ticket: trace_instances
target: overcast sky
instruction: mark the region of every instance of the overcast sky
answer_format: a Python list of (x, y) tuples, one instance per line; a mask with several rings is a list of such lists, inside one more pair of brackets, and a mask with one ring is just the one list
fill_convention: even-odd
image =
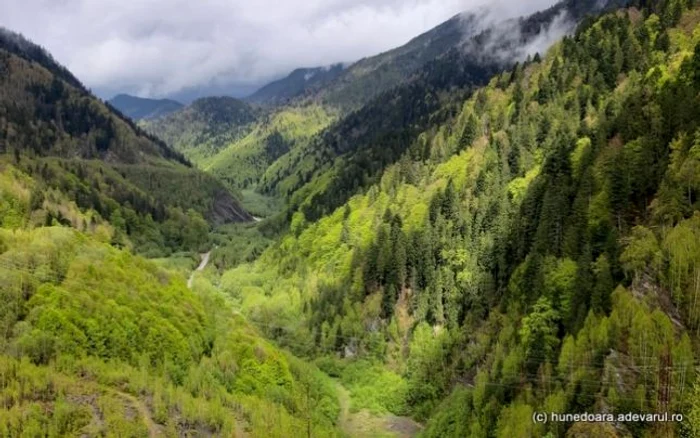
[(104, 98), (120, 92), (126, 92), (146, 97), (181, 96), (205, 91), (241, 95), (268, 81), (285, 75), (295, 68), (319, 66), (352, 61), (396, 47), (462, 11), (496, 3), (504, 16), (517, 16), (550, 6), (555, 0), (218, 0), (0, 0), (0, 26), (19, 32), (49, 50), (59, 62), (65, 65), (83, 82)]

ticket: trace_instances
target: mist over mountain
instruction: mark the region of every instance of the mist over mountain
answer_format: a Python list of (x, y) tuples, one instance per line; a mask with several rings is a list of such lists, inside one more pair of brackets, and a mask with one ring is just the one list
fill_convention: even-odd
[[(195, 11), (183, 0), (144, 0), (126, 8), (118, 0), (106, 0), (98, 3), (69, 0), (58, 3), (45, 0), (8, 0), (3, 3), (2, 24), (25, 35), (48, 48), (56, 57), (101, 97), (106, 98), (122, 93), (152, 98), (170, 98), (184, 103), (209, 95), (247, 96), (268, 82), (285, 76), (296, 68), (331, 65), (340, 62), (350, 62), (398, 47), (417, 35), (430, 29), (459, 13), (487, 5), (498, 8), (501, 18), (528, 14), (553, 4), (554, 0), (519, 2), (512, 0), (418, 0), (407, 3), (401, 0), (309, 2), (294, 0), (280, 4), (271, 0), (258, 1), (253, 4), (240, 0), (227, 1), (201, 0)], [(51, 22), (52, 26), (39, 25)]]
[[(567, 0), (558, 3), (529, 17), (519, 17), (502, 2), (464, 11), (397, 48), (350, 63), (343, 68), (296, 69), (287, 77), (269, 84), (247, 98), (252, 102), (268, 104), (278, 104), (287, 102), (293, 98), (319, 98), (330, 105), (348, 110), (359, 108), (373, 97), (398, 85), (410, 78), (429, 62), (438, 59), (456, 48), (464, 52), (475, 61), (484, 65), (496, 63), (506, 67), (545, 51), (563, 36), (573, 31), (579, 21), (586, 15), (622, 5), (622, 0), (583, 1)], [(319, 77), (312, 73), (320, 71), (326, 72)]]

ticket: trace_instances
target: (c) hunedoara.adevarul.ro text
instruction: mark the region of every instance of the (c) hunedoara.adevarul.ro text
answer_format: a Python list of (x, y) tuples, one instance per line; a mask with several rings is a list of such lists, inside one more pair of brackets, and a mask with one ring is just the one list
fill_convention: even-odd
[(633, 412), (615, 414), (609, 413), (566, 413), (544, 412), (534, 412), (532, 416), (533, 422), (537, 424), (545, 424), (549, 422), (556, 423), (597, 422), (633, 422), (652, 423), (675, 422), (682, 422), (684, 418), (682, 413), (631, 413)]

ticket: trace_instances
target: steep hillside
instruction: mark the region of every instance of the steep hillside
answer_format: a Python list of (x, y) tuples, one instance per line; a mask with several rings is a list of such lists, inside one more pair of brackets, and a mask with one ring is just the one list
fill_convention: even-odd
[(230, 144), (244, 137), (251, 131), (259, 113), (246, 103), (240, 100), (230, 97), (212, 97), (199, 99), (179, 111), (157, 120), (146, 121), (142, 124), (146, 129), (164, 140), (173, 148), (182, 153), (193, 162), (198, 164), (204, 159), (215, 155)]
[[(17, 35), (4, 31), (0, 35), (0, 165), (10, 163), (40, 182), (34, 203), (40, 207), (47, 190), (54, 191), (57, 196), (74, 201), (81, 212), (113, 221), (126, 239), (119, 240), (119, 244), (134, 244), (140, 250), (160, 253), (183, 249), (195, 249), (206, 236), (206, 222), (202, 228), (202, 215), (213, 224), (252, 219), (218, 180), (191, 167), (185, 158), (158, 139), (144, 132), (120, 113), (96, 99), (68, 72), (53, 61), (46, 52)], [(198, 230), (204, 228), (204, 237), (188, 244), (183, 234), (187, 229)], [(52, 220), (69, 221), (65, 216), (52, 214), (44, 219), (50, 225)]]
[[(460, 41), (459, 47), (452, 47), (440, 56), (428, 62), (409, 79), (372, 99), (359, 109), (346, 115), (326, 130), (306, 148), (294, 152), (294, 158), (276, 165), (265, 174), (259, 185), (263, 192), (288, 197), (292, 210), (301, 207), (307, 219), (313, 221), (331, 212), (354, 194), (363, 190), (377, 181), (386, 166), (395, 162), (407, 149), (420, 150), (421, 133), (436, 129), (443, 122), (454, 117), (459, 110), (459, 103), (477, 87), (484, 84), (496, 73), (511, 67), (524, 48), (538, 44), (553, 32), (559, 32), (563, 15), (573, 19), (593, 10), (595, 2), (562, 2), (547, 10), (520, 20), (511, 20), (493, 25), (474, 36)], [(442, 26), (443, 33), (455, 36), (446, 30), (458, 25), (454, 20)]]
[[(259, 335), (206, 280), (196, 279), (193, 290), (188, 289), (182, 276), (158, 268), (155, 264), (107, 244), (118, 227), (78, 213), (69, 200), (47, 199), (42, 206), (35, 205), (35, 194), (41, 183), (13, 166), (0, 163), (0, 310), (0, 400), (0, 437), (47, 436), (225, 436), (284, 437), (310, 433), (319, 436), (341, 436), (335, 425), (339, 410), (334, 385), (315, 368), (278, 349)], [(76, 228), (71, 225), (45, 227), (32, 224), (33, 217), (56, 206), (82, 221)]]
[(149, 119), (154, 119), (162, 117), (179, 110), (183, 107), (183, 104), (173, 100), (167, 99), (153, 99), (141, 98), (124, 94), (121, 94), (114, 97), (107, 102), (128, 117), (134, 120)]
[(314, 91), (322, 87), (339, 76), (345, 67), (341, 64), (337, 64), (327, 67), (305, 68), (300, 68), (295, 70), (286, 77), (272, 82), (258, 90), (250, 96), (246, 98), (247, 101), (258, 104), (267, 105), (280, 105), (285, 103), (292, 99), (298, 98)]
[(307, 146), (313, 137), (329, 125), (334, 120), (334, 116), (322, 107), (314, 105), (304, 105), (280, 109), (259, 119), (248, 134), (237, 141), (232, 142), (212, 157), (202, 160), (200, 167), (236, 188), (257, 188), (257, 184), (263, 174), (271, 167), (285, 160), (291, 155)]
[(99, 159), (112, 163), (135, 164), (157, 164), (172, 160), (186, 165), (185, 160), (162, 142), (134, 127), (131, 121), (90, 95), (70, 73), (58, 66), (46, 52), (19, 36), (3, 30), (0, 34), (0, 78), (2, 85), (0, 100), (2, 119), (0, 126), (0, 137), (3, 147), (0, 152), (7, 153), (13, 150), (26, 151), (38, 156), (56, 156), (64, 158)]
[(375, 56), (363, 59), (351, 65), (336, 80), (316, 92), (325, 104), (347, 110), (360, 108), (374, 97), (404, 82), (429, 62), (460, 46), (465, 41), (477, 34), (483, 29), (480, 21), (484, 19), (485, 13), (467, 13), (454, 17), (433, 29), (413, 39), (403, 46)]
[[(524, 23), (517, 19), (504, 21), (493, 15), (489, 7), (463, 13), (414, 38), (401, 47), (352, 63), (344, 69), (339, 65), (327, 70), (320, 77), (316, 78), (319, 69), (298, 69), (282, 80), (271, 83), (248, 98), (252, 102), (268, 104), (286, 103), (291, 98), (311, 98), (343, 112), (347, 112), (361, 108), (375, 97), (410, 79), (429, 63), (457, 49), (471, 51), (472, 57), (495, 54), (499, 48), (490, 44), (471, 45), (469, 40), (485, 32), (512, 43), (514, 39), (526, 39), (534, 31), (538, 32), (543, 23), (552, 23), (556, 17), (573, 24), (588, 14), (625, 4), (624, 0), (564, 0), (549, 9), (536, 14)], [(500, 59), (510, 61), (517, 54), (524, 59), (527, 53), (507, 54), (503, 53)], [(562, 32), (566, 30), (565, 26), (555, 32)]]
[(336, 116), (325, 108), (314, 104), (287, 106), (268, 111), (253, 109), (245, 103), (231, 98), (208, 98), (197, 101), (190, 106), (167, 117), (141, 123), (145, 129), (164, 139), (175, 149), (181, 152), (201, 169), (223, 181), (233, 191), (257, 189), (259, 180), (272, 166), (286, 168), (290, 157), (308, 145), (313, 137), (331, 124)]
[[(223, 274), (221, 285), (265, 334), (299, 353), (317, 357), (317, 364), (348, 387), (356, 407), (426, 420), (423, 436), (523, 437), (550, 436), (697, 436), (700, 431), (700, 395), (696, 383), (698, 309), (695, 304), (700, 270), (700, 157), (697, 153), (700, 121), (700, 11), (683, 0), (642, 4), (586, 22), (544, 56), (499, 75), (457, 106), (456, 113), (421, 133), (367, 189), (314, 222), (301, 210), (294, 213), (289, 234), (252, 264), (245, 264)], [(534, 412), (610, 414), (611, 422), (532, 422)], [(683, 413), (684, 422), (630, 421), (618, 413)]]
[(479, 21), (484, 18), (485, 14), (464, 14), (453, 18), (433, 29), (415, 38), (403, 46), (384, 53), (355, 62), (345, 68), (340, 64), (328, 68), (298, 69), (294, 71), (287, 77), (267, 85), (246, 99), (252, 102), (268, 105), (278, 105), (300, 100), (311, 99), (344, 112), (359, 108), (375, 96), (396, 86), (409, 78), (428, 62), (446, 53), (480, 31)]

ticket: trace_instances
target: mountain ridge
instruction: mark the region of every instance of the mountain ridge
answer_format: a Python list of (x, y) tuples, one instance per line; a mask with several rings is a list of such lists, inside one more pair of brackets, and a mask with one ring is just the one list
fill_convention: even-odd
[(249, 102), (264, 105), (272, 106), (279, 105), (309, 93), (318, 88), (333, 80), (340, 75), (345, 67), (343, 64), (334, 64), (327, 67), (303, 68), (298, 68), (293, 71), (287, 76), (271, 82), (263, 86), (252, 94), (244, 99)]
[(125, 94), (119, 94), (106, 101), (125, 115), (136, 121), (144, 119), (153, 119), (165, 116), (182, 108), (185, 105), (172, 99), (154, 99), (142, 98)]
[[(309, 70), (313, 71), (324, 68), (304, 69), (296, 69), (286, 77), (263, 86), (259, 91), (265, 90), (260, 97), (255, 93), (247, 99), (257, 103), (272, 104), (283, 104), (291, 100), (308, 98), (317, 99), (344, 112), (348, 112), (359, 108), (381, 93), (389, 90), (411, 77), (429, 62), (446, 54), (453, 48), (457, 48), (474, 37), (500, 23), (510, 23), (511, 28), (520, 23), (533, 23), (546, 20), (551, 22), (551, 16), (565, 11), (569, 14), (573, 26), (587, 14), (594, 14), (607, 8), (615, 8), (625, 4), (626, 0), (563, 0), (542, 11), (535, 12), (529, 16), (500, 20), (486, 6), (473, 11), (466, 11), (456, 15), (425, 32), (412, 38), (404, 44), (393, 49), (352, 62), (317, 83), (307, 87), (299, 87), (293, 80)], [(527, 33), (531, 33), (534, 29), (522, 28)], [(526, 60), (513, 58), (511, 62)]]
[[(211, 199), (201, 191), (216, 180), (179, 162), (99, 101), (87, 97), (42, 67), (0, 51), (0, 194), (0, 378), (0, 436), (184, 435), (273, 437), (418, 436), (422, 438), (700, 437), (700, 86), (700, 5), (691, 0), (632, 0), (629, 5), (585, 18), (600, 2), (566, 0), (578, 24), (571, 32), (561, 24), (562, 6), (487, 29), (425, 64), (409, 77), (347, 113), (306, 95), (271, 110), (217, 97), (193, 104), (201, 132), (220, 132), (233, 138), (205, 157), (190, 155), (195, 166), (229, 178), (227, 185), (288, 198), (284, 211), (259, 223), (210, 228), (200, 213)], [(570, 412), (612, 417), (609, 422), (560, 421), (548, 415)], [(651, 417), (667, 411), (683, 421), (635, 421), (628, 413)], [(549, 43), (552, 28), (568, 31), (545, 52), (531, 53), (531, 47)], [(197, 253), (207, 254), (207, 268), (185, 281), (197, 264)]]
[[(123, 245), (135, 244), (141, 251), (162, 252), (197, 244), (180, 236), (190, 223), (193, 230), (202, 230), (202, 216), (215, 224), (253, 219), (219, 180), (192, 167), (190, 162), (159, 139), (149, 134), (109, 104), (96, 98), (67, 70), (55, 62), (47, 52), (16, 34), (3, 31), (0, 37), (0, 154), (30, 176), (39, 180), (41, 185), (76, 199), (80, 214), (97, 213), (103, 221), (113, 219), (121, 225), (116, 241)], [(151, 245), (145, 237), (149, 231), (162, 237), (161, 245)], [(64, 220), (66, 212), (46, 211), (46, 222), (50, 224), (55, 215)], [(180, 221), (183, 227), (182, 231), (166, 230), (168, 221)]]

